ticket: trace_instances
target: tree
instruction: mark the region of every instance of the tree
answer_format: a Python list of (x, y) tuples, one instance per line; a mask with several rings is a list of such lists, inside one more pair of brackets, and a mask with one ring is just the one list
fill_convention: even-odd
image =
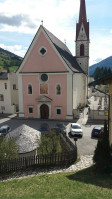
[(109, 69), (108, 67), (108, 70), (106, 66), (105, 68), (103, 67), (97, 67), (94, 72), (93, 75), (94, 79), (96, 80), (105, 76), (111, 73), (112, 72), (110, 67)]
[(12, 158), (16, 158), (18, 154), (17, 146), (13, 138), (6, 139), (6, 137), (2, 136), (0, 138), (0, 160), (3, 160)]
[(108, 74), (111, 74), (112, 72), (110, 66), (108, 69)]
[(93, 75), (93, 76), (95, 80), (99, 78), (100, 72), (101, 72), (99, 67), (97, 67), (94, 72)]
[(94, 153), (93, 160), (95, 164), (98, 171), (105, 172), (110, 172), (112, 168), (112, 164), (111, 149), (109, 143), (109, 132), (107, 128), (107, 122), (105, 121), (104, 127), (104, 131), (101, 139), (99, 139), (97, 145), (96, 149)]

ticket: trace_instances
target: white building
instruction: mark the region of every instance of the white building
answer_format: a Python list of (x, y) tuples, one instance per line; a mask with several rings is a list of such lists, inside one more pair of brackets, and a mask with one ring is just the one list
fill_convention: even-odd
[(18, 96), (18, 84), (17, 77), (16, 73), (10, 73), (4, 72), (0, 72), (0, 113), (12, 114), (17, 112), (18, 110), (19, 103)]

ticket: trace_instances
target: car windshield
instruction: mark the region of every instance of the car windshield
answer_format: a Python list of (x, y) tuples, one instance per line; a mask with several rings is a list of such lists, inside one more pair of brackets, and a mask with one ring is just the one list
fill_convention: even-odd
[(6, 129), (0, 129), (0, 133), (6, 133)]
[(103, 130), (103, 127), (94, 127), (94, 130)]
[(81, 129), (81, 127), (77, 125), (72, 125), (72, 128), (75, 129)]
[(58, 128), (65, 129), (65, 126), (62, 124), (58, 124), (56, 125)]
[(49, 130), (49, 126), (46, 124), (42, 124), (44, 125), (41, 125), (40, 129), (41, 131), (45, 131)]

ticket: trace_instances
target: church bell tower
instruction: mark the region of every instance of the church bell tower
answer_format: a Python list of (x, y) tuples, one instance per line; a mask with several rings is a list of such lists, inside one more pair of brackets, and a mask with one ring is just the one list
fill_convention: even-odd
[(78, 63), (85, 73), (88, 75), (89, 61), (89, 22), (87, 22), (86, 11), (86, 9), (85, 0), (80, 0), (80, 5), (79, 20), (77, 24), (76, 25), (76, 59)]

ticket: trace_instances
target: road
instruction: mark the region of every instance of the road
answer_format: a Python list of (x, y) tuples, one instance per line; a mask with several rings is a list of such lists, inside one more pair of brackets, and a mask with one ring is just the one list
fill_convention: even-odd
[[(95, 139), (91, 139), (91, 134), (92, 128), (96, 125), (81, 125), (83, 130), (83, 138), (78, 139), (77, 144), (76, 142), (78, 150), (78, 155), (89, 155), (94, 154), (94, 151), (97, 144), (97, 140)], [(57, 122), (58, 121), (45, 121), (29, 119), (16, 119), (12, 118), (14, 119), (6, 118), (1, 118), (0, 121), (0, 126), (6, 124), (10, 126), (12, 130), (13, 130), (22, 125), (23, 124), (25, 124), (37, 130), (39, 129), (41, 124), (46, 122), (48, 123), (50, 128), (54, 127)], [(68, 136), (75, 145), (74, 139), (69, 137), (70, 125), (70, 123), (66, 122), (63, 123), (66, 125), (67, 129), (67, 134)]]
[[(83, 130), (83, 138), (79, 138), (76, 143), (78, 151), (78, 155), (93, 155), (94, 153), (94, 151), (96, 147), (97, 143), (97, 139), (91, 139), (91, 132), (93, 128), (95, 125), (88, 125), (84, 126), (86, 125), (81, 125), (81, 126)], [(70, 138), (73, 143), (75, 143), (74, 140), (74, 138)], [(70, 128), (69, 129), (70, 124), (69, 123), (68, 128), (69, 130)], [(68, 135), (69, 137), (69, 134)]]

